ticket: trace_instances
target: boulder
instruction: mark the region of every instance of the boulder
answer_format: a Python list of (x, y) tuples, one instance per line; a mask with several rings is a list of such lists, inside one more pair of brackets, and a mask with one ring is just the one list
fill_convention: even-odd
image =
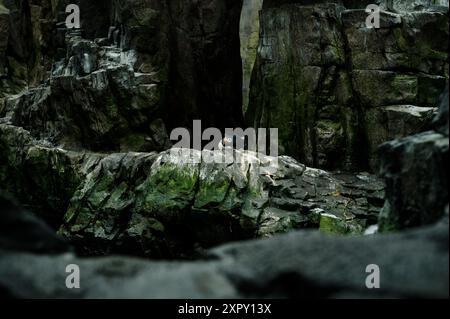
[(415, 131), (422, 132), (428, 131), (431, 127), (431, 123), (437, 112), (438, 108), (420, 107), (409, 105), (394, 105), (392, 106), (373, 108), (366, 112), (366, 121), (370, 154), (371, 167), (377, 167), (378, 163), (378, 147), (386, 141), (402, 138)]
[(56, 235), (53, 230), (40, 219), (35, 217), (29, 212), (24, 210), (7, 195), (2, 192), (0, 194), (0, 206), (2, 209), (0, 213), (0, 249), (3, 251), (18, 251), (39, 254), (62, 254), (71, 250), (69, 244), (62, 238)]
[[(382, 145), (379, 150), (381, 161), (380, 175), (385, 179), (387, 186), (387, 201), (380, 218), (380, 231), (389, 231), (431, 224), (442, 218), (448, 205), (448, 178), (447, 164), (449, 157), (449, 141), (448, 136), (436, 131), (429, 131), (420, 134), (389, 142)], [(435, 122), (437, 129), (445, 133), (445, 121), (449, 120), (442, 117), (448, 109), (448, 87), (442, 97), (440, 114)]]
[[(393, 298), (448, 298), (448, 217), (447, 220), (435, 226), (393, 235), (381, 235), (374, 237), (337, 237), (310, 231), (295, 232), (266, 240), (235, 243), (213, 249), (208, 252), (209, 259), (189, 262), (159, 262), (116, 256), (97, 258), (81, 258), (71, 254), (45, 254), (31, 254), (23, 247), (5, 246), (5, 233), (0, 238), (0, 289), (5, 296), (17, 298), (178, 298), (184, 299), (197, 298), (207, 299), (226, 298)], [(67, 265), (77, 265), (81, 272), (80, 289), (66, 289)], [(380, 271), (380, 289), (366, 289), (366, 282), (369, 274), (367, 270), (369, 265), (376, 265)], [(43, 231), (22, 227), (27, 224), (22, 220), (17, 224), (31, 239), (30, 232), (38, 235), (38, 242), (49, 244), (55, 240)], [(4, 214), (0, 214), (0, 225), (4, 225)], [(7, 233), (6, 239), (14, 242), (14, 238)]]
[[(160, 150), (168, 145), (167, 132), (162, 130), (156, 133), (159, 137), (152, 140), (151, 122), (157, 120), (156, 113), (159, 108), (160, 88), (156, 78), (144, 73), (134, 73), (133, 62), (120, 50), (111, 46), (98, 46), (95, 42), (81, 38), (76, 34), (69, 34), (67, 38), (68, 48), (68, 57), (54, 65), (53, 74), (48, 83), (8, 99), (6, 106), (6, 115), (10, 115), (12, 124), (23, 127), (30, 131), (34, 137), (73, 150), (87, 149), (97, 151), (143, 151)], [(164, 130), (164, 125), (158, 127)], [(156, 144), (163, 141), (163, 145)]]
[[(267, 237), (301, 228), (317, 228), (337, 234), (362, 234), (365, 228), (375, 223), (384, 198), (384, 184), (371, 175), (358, 175), (333, 174), (308, 168), (287, 157), (280, 159), (279, 168), (273, 176), (269, 176), (264, 172), (266, 165), (274, 165), (273, 159), (250, 165), (249, 161), (256, 156), (236, 150), (235, 157), (241, 159), (232, 165), (204, 162), (206, 156), (219, 156), (221, 154), (195, 151), (170, 150), (159, 154), (145, 154), (139, 153), (115, 154), (105, 157), (95, 166), (80, 185), (72, 198), (59, 233), (73, 241), (83, 254), (92, 255), (116, 252), (123, 254), (136, 254), (156, 258), (187, 257), (201, 253), (203, 249), (226, 242), (259, 237)], [(341, 224), (340, 228), (325, 227), (321, 215), (333, 216)], [(201, 163), (191, 163), (190, 158), (202, 158)]]

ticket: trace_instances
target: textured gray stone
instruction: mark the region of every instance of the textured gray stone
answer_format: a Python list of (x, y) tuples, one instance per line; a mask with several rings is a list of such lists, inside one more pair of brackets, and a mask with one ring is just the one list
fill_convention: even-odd
[[(187, 256), (201, 252), (200, 248), (206, 248), (229, 241), (261, 237), (270, 237), (276, 234), (307, 227), (319, 228), (327, 232), (344, 234), (349, 233), (361, 234), (366, 227), (376, 223), (384, 198), (384, 184), (372, 175), (334, 174), (308, 168), (287, 157), (280, 157), (278, 170), (269, 177), (264, 172), (265, 162), (248, 163), (254, 155), (236, 151), (236, 163), (232, 165), (212, 163), (190, 164), (191, 155), (180, 152), (175, 156), (168, 151), (160, 154), (127, 153), (109, 155), (95, 165), (72, 197), (60, 233), (69, 238), (86, 254), (103, 254), (107, 252), (130, 253), (158, 258), (166, 258), (170, 256)], [(325, 212), (334, 216), (340, 222), (340, 227), (325, 224), (320, 218)], [(194, 157), (208, 156), (193, 150)]]
[(9, 10), (5, 8), (1, 3), (0, 6), (0, 59), (0, 77), (4, 76), (5, 74), (5, 64), (4, 64), (9, 35)]
[[(421, 226), (434, 223), (443, 216), (448, 205), (448, 170), (447, 165), (449, 157), (449, 137), (433, 130), (420, 134), (389, 142), (382, 145), (379, 150), (381, 161), (380, 175), (385, 179), (387, 186), (387, 201), (380, 218), (380, 230), (388, 231)], [(442, 97), (440, 108), (440, 112), (435, 121), (436, 128), (445, 134), (446, 126), (448, 132), (448, 119), (443, 118), (448, 110), (448, 87)]]
[[(296, 232), (267, 240), (237, 243), (217, 248), (209, 252), (210, 260), (191, 262), (156, 262), (123, 257), (89, 258), (79, 258), (72, 254), (52, 255), (37, 255), (18, 250), (5, 250), (4, 242), (0, 241), (0, 290), (9, 297), (32, 298), (241, 298), (375, 298), (383, 297), (394, 298), (448, 298), (448, 220), (438, 225), (401, 234), (359, 238), (329, 236), (310, 231)], [(70, 290), (65, 287), (66, 267), (69, 263), (80, 266), (81, 276), (80, 289)], [(372, 264), (379, 265), (381, 273), (381, 289), (367, 289), (365, 285), (367, 275), (366, 268)]]
[[(431, 9), (430, 3), (420, 10), (414, 11), (410, 8), (396, 12), (391, 6), (384, 6), (387, 11), (381, 11), (381, 29), (367, 29), (365, 22), (368, 14), (364, 11), (366, 3), (359, 1), (339, 1), (335, 4), (324, 1), (266, 1), (261, 14), (261, 37), (251, 85), (250, 101), (246, 116), (249, 125), (278, 127), (282, 154), (290, 155), (309, 166), (330, 169), (361, 170), (376, 169), (377, 158), (374, 151), (379, 144), (387, 141), (393, 136), (398, 136), (399, 131), (390, 130), (385, 134), (377, 134), (373, 128), (386, 126), (381, 118), (373, 115), (383, 112), (383, 108), (395, 105), (411, 105), (427, 108), (435, 108), (448, 80), (448, 17), (445, 11)], [(401, 137), (421, 132), (431, 126), (430, 117), (424, 117), (422, 125), (414, 126), (406, 125)]]

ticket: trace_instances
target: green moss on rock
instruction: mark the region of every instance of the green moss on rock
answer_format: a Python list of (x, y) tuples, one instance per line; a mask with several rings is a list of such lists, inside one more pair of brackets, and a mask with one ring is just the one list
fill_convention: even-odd
[(171, 163), (165, 163), (152, 173), (148, 178), (137, 190), (140, 195), (137, 206), (141, 210), (153, 213), (161, 213), (165, 211), (178, 211), (182, 210), (188, 206), (194, 198), (199, 175), (198, 170), (198, 165), (178, 165)]
[(323, 213), (320, 217), (320, 225), (319, 229), (324, 233), (330, 234), (347, 235), (359, 235), (363, 233), (363, 227), (354, 220), (345, 220), (336, 216), (337, 215)]

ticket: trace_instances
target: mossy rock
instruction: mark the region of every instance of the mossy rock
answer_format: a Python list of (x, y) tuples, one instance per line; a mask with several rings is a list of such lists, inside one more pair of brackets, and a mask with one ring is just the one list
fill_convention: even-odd
[(224, 201), (231, 186), (231, 180), (227, 177), (223, 171), (213, 170), (206, 176), (202, 176), (200, 184), (199, 190), (196, 195), (195, 208), (204, 208), (210, 205), (219, 205)]
[(1, 0), (0, 1), (0, 14), (9, 14), (10, 11), (3, 5), (3, 1)]
[(264, 210), (259, 219), (260, 219), (259, 224), (258, 237), (270, 237), (276, 234), (285, 233), (301, 228), (301, 225), (309, 219), (298, 212), (291, 212), (282, 210), (277, 208), (269, 207)]
[(320, 215), (320, 226), (319, 228), (321, 232), (329, 234), (348, 235), (361, 235), (363, 232), (363, 227), (354, 220), (347, 221), (332, 214), (327, 214), (325, 213)]
[(196, 192), (196, 186), (198, 182), (199, 174), (199, 169), (198, 165), (194, 164), (179, 165), (174, 163), (163, 163), (160, 167), (152, 169), (152, 173), (144, 183), (137, 188), (138, 196), (137, 208), (138, 210), (156, 214), (162, 214), (172, 212), (179, 212), (189, 206), (193, 200)]

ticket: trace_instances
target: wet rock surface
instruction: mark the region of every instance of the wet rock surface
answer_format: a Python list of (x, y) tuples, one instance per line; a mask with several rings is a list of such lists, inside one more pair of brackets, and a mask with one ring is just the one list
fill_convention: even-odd
[[(293, 157), (310, 166), (327, 169), (376, 170), (378, 166), (377, 146), (383, 142), (428, 130), (432, 120), (431, 108), (435, 108), (448, 80), (448, 5), (437, 7), (427, 0), (410, 7), (411, 1), (389, 1), (382, 7), (389, 11), (380, 11), (380, 29), (368, 29), (365, 24), (368, 15), (364, 9), (368, 3), (345, 1), (333, 3), (326, 1), (266, 1), (262, 11), (260, 37), (256, 64), (251, 84), (250, 101), (246, 117), (249, 124), (257, 127), (269, 125), (280, 129), (280, 141), (282, 153)], [(397, 124), (395, 113), (404, 113), (398, 116), (405, 119), (405, 125), (400, 129)]]
[(86, 149), (96, 151), (146, 151), (167, 149), (170, 144), (164, 124), (161, 122), (159, 129), (163, 139), (152, 136), (151, 123), (158, 123), (157, 113), (160, 97), (159, 77), (153, 73), (134, 72), (135, 51), (123, 51), (113, 46), (99, 46), (93, 41), (85, 40), (76, 34), (71, 34), (67, 36), (68, 48), (68, 56), (54, 65), (52, 75), (46, 84), (7, 99), (5, 106), (4, 113), (13, 125), (24, 127), (36, 138), (68, 149), (77, 150)]
[(260, 27), (259, 20), (259, 15), (263, 4), (263, 0), (244, 0), (242, 9), (240, 25), (241, 53), (243, 68), (243, 106), (242, 108), (245, 114), (249, 101), (249, 93), (250, 85), (254, 64), (256, 60), (259, 38), (259, 31)]
[[(91, 1), (79, 0), (69, 2), (80, 5), (81, 15), (81, 35), (84, 41), (78, 40), (74, 43), (66, 42), (65, 9), (69, 1), (54, 1), (46, 0), (34, 3), (24, 0), (15, 0), (2, 3), (1, 20), (9, 19), (9, 46), (5, 53), (6, 63), (6, 74), (0, 80), (0, 99), (4, 95), (17, 94), (30, 86), (36, 86), (49, 78), (48, 73), (56, 61), (74, 56), (76, 52), (90, 55), (86, 57), (80, 56), (73, 63), (81, 63), (83, 76), (95, 70), (95, 51), (100, 49), (86, 42), (96, 40), (99, 45), (116, 46), (116, 52), (111, 52), (110, 58), (115, 59), (118, 53), (127, 55), (135, 52), (133, 68), (136, 73), (153, 74), (160, 83), (157, 102), (159, 114), (168, 128), (191, 126), (193, 118), (201, 118), (206, 125), (220, 128), (241, 126), (243, 121), (241, 108), (242, 102), (242, 68), (240, 55), (239, 22), (242, 0), (224, 1), (202, 1), (194, 3), (173, 0), (165, 2), (151, 0), (139, 1)], [(6, 32), (3, 28), (0, 43), (5, 42)], [(149, 77), (139, 76), (147, 86)], [(146, 89), (141, 87), (140, 93), (151, 94)], [(0, 46), (0, 55), (5, 50)]]
[(387, 201), (380, 218), (380, 226), (382, 231), (396, 230), (420, 226), (434, 223), (442, 217), (448, 209), (448, 182), (448, 171), (447, 164), (449, 157), (448, 112), (448, 87), (441, 98), (440, 111), (434, 122), (434, 129), (424, 133), (385, 143), (379, 149), (381, 161), (380, 175), (385, 179), (387, 186)]
[(95, 166), (72, 198), (60, 232), (76, 243), (79, 239), (83, 248), (92, 255), (98, 243), (101, 252), (118, 252), (125, 253), (131, 251), (153, 257), (182, 256), (196, 248), (210, 247), (224, 242), (259, 237), (266, 237), (300, 228), (321, 228), (326, 232), (360, 234), (371, 225), (376, 224), (379, 211), (384, 199), (384, 184), (375, 177), (368, 175), (333, 175), (326, 172), (307, 168), (288, 158), (280, 158), (280, 169), (271, 176), (264, 174), (265, 163), (247, 164), (252, 155), (235, 152), (240, 162), (232, 165), (220, 164), (188, 164), (189, 157), (182, 154), (173, 155), (169, 151), (161, 154), (114, 154), (103, 159)]

